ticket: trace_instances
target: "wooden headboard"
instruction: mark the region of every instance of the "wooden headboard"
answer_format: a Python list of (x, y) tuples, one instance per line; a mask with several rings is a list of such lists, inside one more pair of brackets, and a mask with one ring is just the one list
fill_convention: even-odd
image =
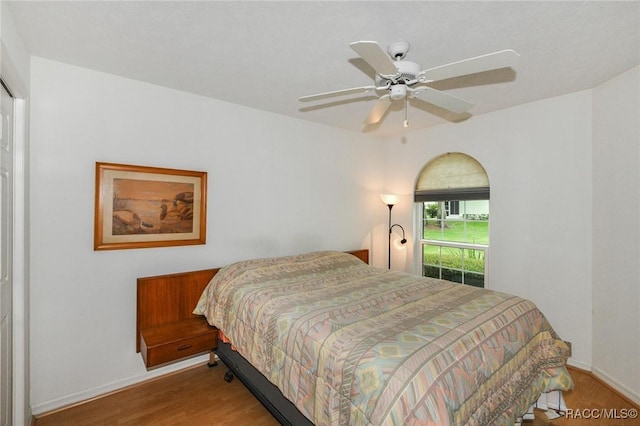
[[(220, 268), (209, 269), (149, 277), (137, 278), (137, 310), (136, 333), (136, 352), (140, 352), (140, 330), (196, 317), (192, 312), (196, 305), (200, 296), (210, 281)], [(346, 252), (369, 264), (369, 249), (362, 249)]]

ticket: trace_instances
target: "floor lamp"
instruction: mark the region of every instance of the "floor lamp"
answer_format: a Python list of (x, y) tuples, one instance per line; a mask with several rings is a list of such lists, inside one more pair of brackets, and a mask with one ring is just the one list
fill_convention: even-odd
[(391, 211), (394, 205), (398, 203), (399, 199), (398, 195), (386, 194), (381, 194), (380, 196), (383, 202), (388, 206), (389, 210), (389, 217), (388, 240), (388, 269), (390, 269), (391, 263), (391, 240), (392, 228), (396, 226), (400, 228), (403, 236), (400, 242), (401, 244), (405, 244), (407, 241), (405, 237), (405, 233), (404, 229), (401, 225), (397, 224), (391, 224)]

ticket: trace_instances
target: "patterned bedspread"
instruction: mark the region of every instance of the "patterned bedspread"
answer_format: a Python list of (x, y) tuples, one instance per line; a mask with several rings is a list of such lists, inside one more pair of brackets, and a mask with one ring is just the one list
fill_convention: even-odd
[(297, 256), (244, 261), (227, 266), (216, 275), (203, 294), (196, 310), (205, 314), (210, 324), (219, 328), (242, 355), (271, 381), (316, 425), (510, 425), (535, 402), (541, 392), (570, 389), (574, 384), (564, 366), (568, 350), (543, 315), (532, 302), (508, 294), (372, 267), (348, 254), (337, 252), (316, 252)]

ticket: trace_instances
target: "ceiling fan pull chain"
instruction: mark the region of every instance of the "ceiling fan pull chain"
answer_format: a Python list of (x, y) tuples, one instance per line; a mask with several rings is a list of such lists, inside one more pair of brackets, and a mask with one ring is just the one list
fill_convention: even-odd
[(405, 97), (405, 119), (403, 123), (404, 128), (408, 128), (409, 127), (408, 116), (408, 97)]

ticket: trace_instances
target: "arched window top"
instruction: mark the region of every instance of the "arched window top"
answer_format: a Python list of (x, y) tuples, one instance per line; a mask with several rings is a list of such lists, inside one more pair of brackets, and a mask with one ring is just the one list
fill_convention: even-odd
[(457, 152), (442, 154), (426, 164), (418, 176), (415, 189), (415, 201), (462, 200), (489, 199), (489, 179), (483, 166), (471, 156)]

